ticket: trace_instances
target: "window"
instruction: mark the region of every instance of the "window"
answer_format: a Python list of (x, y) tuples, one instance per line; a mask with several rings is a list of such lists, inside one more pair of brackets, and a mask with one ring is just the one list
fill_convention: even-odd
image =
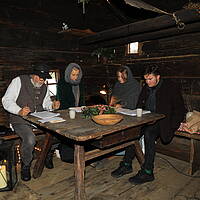
[(127, 54), (138, 54), (139, 52), (139, 42), (132, 42), (134, 43), (129, 43), (127, 49)]
[(46, 79), (46, 82), (48, 86), (48, 88), (50, 91), (50, 96), (56, 96), (57, 90), (57, 86), (59, 71), (57, 70), (53, 70), (55, 71), (50, 71), (50, 76), (51, 74), (52, 79)]

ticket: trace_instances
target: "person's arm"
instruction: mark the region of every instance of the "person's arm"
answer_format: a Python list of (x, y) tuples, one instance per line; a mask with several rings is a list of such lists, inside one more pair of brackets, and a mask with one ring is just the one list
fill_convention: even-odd
[(16, 78), (12, 80), (12, 81), (8, 87), (5, 94), (4, 95), (2, 99), (2, 104), (4, 108), (4, 109), (13, 114), (19, 114), (19, 112), (22, 108), (21, 107), (17, 105), (16, 101), (19, 95), (19, 94), (21, 87), (21, 81), (19, 77), (16, 77)]
[(52, 108), (52, 103), (53, 103), (50, 97), (50, 92), (48, 88), (47, 89), (46, 94), (44, 99), (43, 102), (43, 109), (46, 110), (51, 110)]
[(172, 121), (171, 119), (172, 123), (172, 128), (177, 129), (179, 127), (180, 123), (181, 122), (182, 122), (186, 113), (186, 111), (183, 99), (181, 92), (181, 89), (179, 85), (174, 85), (174, 86), (171, 93), (172, 95), (172, 116), (171, 114)]
[(50, 92), (48, 88), (47, 87), (47, 91), (45, 97), (43, 101), (43, 106), (44, 110), (48, 110), (57, 109), (60, 107), (60, 101), (53, 101), (53, 103), (50, 96)]

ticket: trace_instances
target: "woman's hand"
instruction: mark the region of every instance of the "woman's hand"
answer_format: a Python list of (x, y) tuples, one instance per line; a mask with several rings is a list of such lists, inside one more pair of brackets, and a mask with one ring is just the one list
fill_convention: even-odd
[(52, 108), (53, 109), (59, 109), (60, 105), (60, 101), (53, 101)]
[(116, 109), (117, 108), (121, 108), (123, 106), (120, 104), (115, 104)]

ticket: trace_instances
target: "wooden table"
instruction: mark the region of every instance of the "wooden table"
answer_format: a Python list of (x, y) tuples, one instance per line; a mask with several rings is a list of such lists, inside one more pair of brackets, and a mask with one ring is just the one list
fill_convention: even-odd
[[(51, 145), (51, 141), (52, 135), (56, 133), (74, 141), (75, 143), (74, 161), (75, 181), (75, 200), (86, 200), (84, 181), (85, 161), (89, 160), (94, 158), (128, 146), (132, 144), (136, 146), (136, 156), (141, 165), (144, 160), (143, 154), (140, 146), (138, 141), (141, 127), (146, 124), (151, 123), (164, 118), (164, 115), (158, 114), (153, 113), (144, 115), (141, 117), (135, 117), (123, 115), (123, 120), (119, 123), (115, 125), (109, 126), (105, 126), (99, 125), (94, 122), (90, 119), (83, 119), (81, 113), (76, 113), (76, 119), (69, 119), (68, 110), (57, 111), (61, 114), (62, 119), (63, 118), (67, 120), (65, 122), (55, 123), (40, 123), (37, 118), (29, 115), (24, 118), (32, 123), (37, 125), (39, 128), (47, 130), (46, 138), (44, 142), (44, 147), (41, 152), (38, 158), (34, 167), (33, 173), (33, 177), (36, 178), (40, 176), (42, 172), (44, 165), (44, 161), (46, 157), (48, 151)], [(89, 143), (93, 144), (100, 147), (99, 148), (88, 152), (85, 152), (84, 146)]]

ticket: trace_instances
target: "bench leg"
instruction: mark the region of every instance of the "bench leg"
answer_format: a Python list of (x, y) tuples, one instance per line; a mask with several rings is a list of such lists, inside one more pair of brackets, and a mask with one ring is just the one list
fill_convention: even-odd
[(200, 140), (192, 139), (191, 138), (190, 155), (190, 160), (189, 175), (193, 175), (199, 168), (200, 170), (200, 158), (199, 160), (200, 156)]
[(40, 154), (39, 154), (33, 169), (33, 178), (37, 178), (41, 176), (44, 166), (44, 164), (47, 154), (49, 151), (51, 147), (52, 141), (52, 136), (53, 138), (52, 134), (48, 133), (46, 133), (44, 141), (44, 144), (41, 150)]

